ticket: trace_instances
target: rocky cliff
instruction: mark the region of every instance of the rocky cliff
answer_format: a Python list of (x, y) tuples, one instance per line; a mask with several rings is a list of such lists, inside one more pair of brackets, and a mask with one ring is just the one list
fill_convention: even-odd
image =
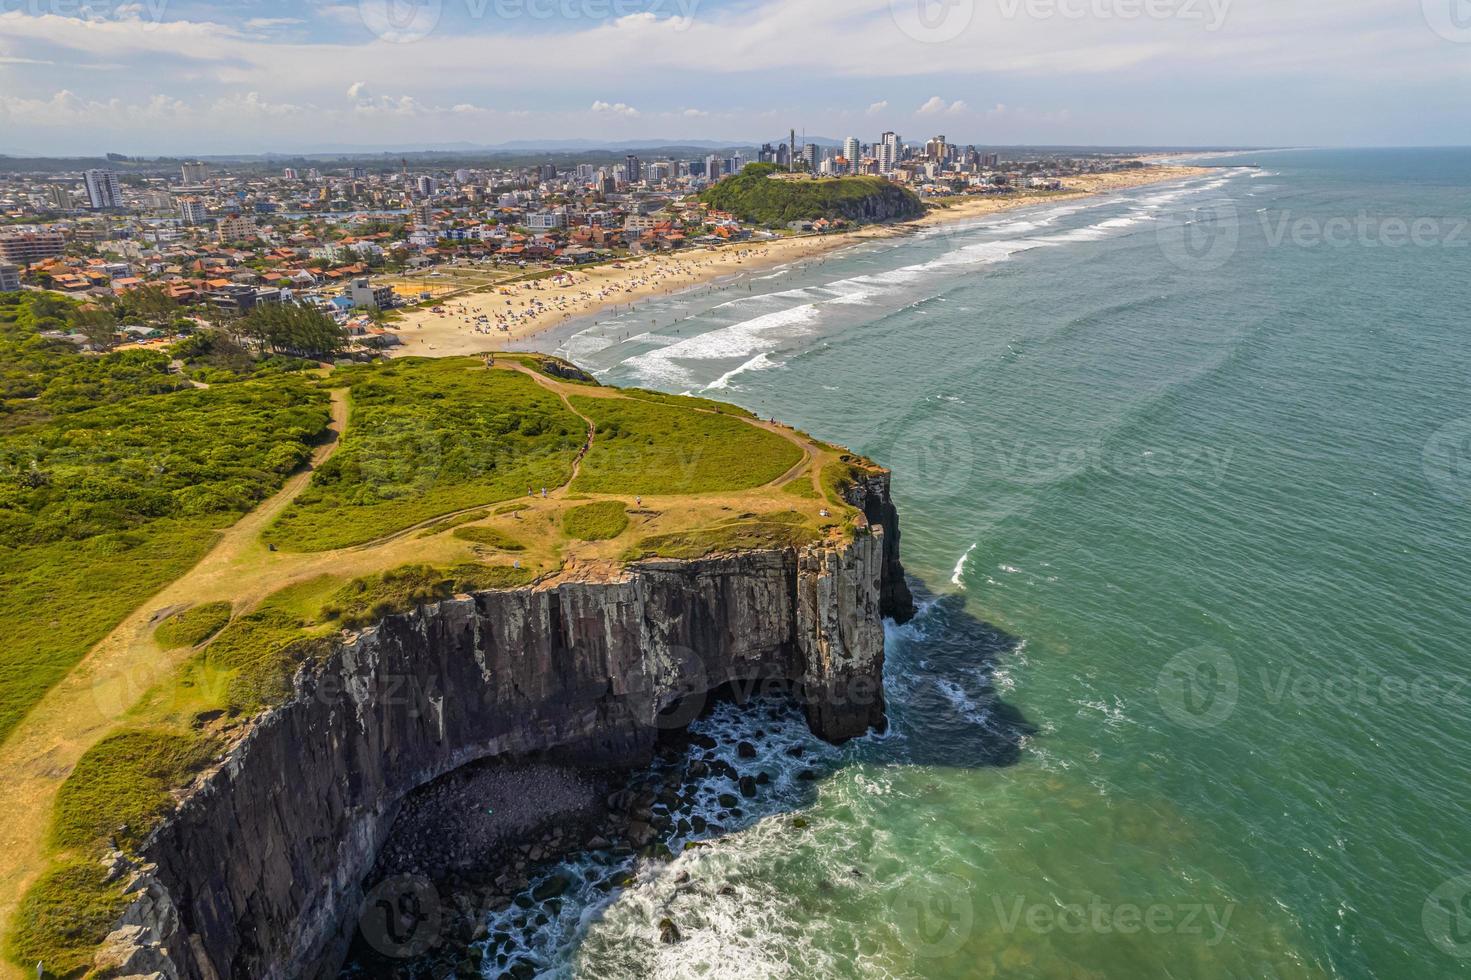
[(908, 617), (913, 609), (897, 554), (898, 529), (885, 475), (876, 475), (849, 492), (868, 522), (849, 540), (795, 550), (750, 552), (686, 562), (648, 561), (599, 578), (567, 576), (534, 588), (462, 597), (389, 618), (375, 628), (349, 637), (298, 673), (292, 698), (257, 721), (220, 767), (203, 777), (143, 848), (147, 863), (133, 874), (135, 901), (98, 960), (102, 975), (157, 974), (172, 978), (295, 978), (333, 975), (352, 935), (366, 878), (407, 794), (473, 761), (553, 753), (592, 766), (646, 765), (661, 729), (683, 727), (706, 694), (728, 682), (787, 680), (803, 700), (813, 732), (835, 742), (884, 726), (882, 616)]

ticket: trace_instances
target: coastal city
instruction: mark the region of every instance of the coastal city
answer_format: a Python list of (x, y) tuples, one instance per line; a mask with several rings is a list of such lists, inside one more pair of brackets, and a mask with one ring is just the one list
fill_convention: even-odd
[[(140, 159), (111, 155), (82, 170), (0, 168), (0, 292), (24, 288), (54, 291), (114, 310), (104, 329), (57, 334), (85, 349), (163, 341), (219, 320), (240, 317), (265, 304), (288, 302), (314, 307), (338, 322), (358, 350), (399, 347), (403, 316), (414, 309), (444, 316), (446, 302), (466, 293), (500, 292), (521, 298), (467, 321), (479, 333), (511, 333), (516, 325), (546, 312), (547, 301), (521, 294), (577, 285), (575, 270), (617, 264), (656, 254), (829, 235), (865, 222), (827, 215), (788, 221), (754, 220), (702, 201), (702, 191), (760, 164), (779, 178), (819, 183), (863, 177), (910, 189), (933, 209), (966, 199), (1003, 200), (1060, 193), (1071, 178), (1141, 169), (1144, 164), (1128, 155), (1019, 153), (956, 145), (940, 135), (916, 144), (887, 131), (874, 141), (806, 142), (793, 131), (783, 142), (698, 156), (694, 148), (596, 154), (596, 162), (504, 160), (313, 159), (296, 161)], [(149, 302), (120, 302), (141, 291)]]

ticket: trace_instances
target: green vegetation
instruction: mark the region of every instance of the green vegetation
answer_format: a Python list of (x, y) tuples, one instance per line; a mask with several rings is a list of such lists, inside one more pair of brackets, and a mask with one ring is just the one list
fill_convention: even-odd
[(186, 669), (223, 695), (221, 707), (231, 716), (250, 715), (283, 699), (290, 693), (292, 677), (300, 663), (325, 649), (319, 641), (324, 631), (309, 632), (314, 623), (292, 610), (268, 602), (254, 612), (236, 619), (220, 633)]
[(625, 495), (683, 494), (743, 490), (760, 486), (775, 480), (802, 460), (802, 450), (785, 438), (728, 415), (692, 410), (684, 406), (648, 400), (572, 397), (573, 406), (596, 423), (597, 435), (572, 488), (586, 492)]
[(51, 830), (51, 845), (95, 857), (103, 853), (111, 840), (128, 850), (136, 847), (172, 806), (171, 790), (187, 783), (193, 774), (205, 767), (219, 750), (219, 743), (202, 736), (150, 730), (128, 730), (109, 736), (87, 750), (58, 793)]
[(55, 865), (28, 890), (16, 913), (14, 930), (8, 940), (6, 954), (11, 961), (29, 967), (44, 962), (49, 976), (68, 976), (78, 973), (91, 965), (98, 947), (127, 905), (121, 882), (107, 883), (106, 870), (101, 863), (91, 859), (64, 861)]
[(782, 491), (787, 494), (806, 499), (817, 499), (818, 495), (808, 474), (804, 473), (783, 485)]
[(227, 383), (268, 374), (312, 369), (318, 366), (311, 360), (280, 355), (259, 356), (249, 351), (224, 332), (216, 330), (205, 330), (190, 335), (168, 347), (168, 356), (182, 362), (185, 375), (191, 380), (213, 385)]
[(329, 316), (316, 308), (294, 303), (265, 303), (257, 306), (239, 322), (239, 332), (257, 343), (263, 351), (322, 359), (345, 350), (348, 342), (346, 331)]
[(316, 472), (312, 484), (265, 534), (266, 540), (285, 550), (322, 551), (371, 542), (445, 514), (523, 496), (528, 488), (557, 487), (570, 479), (573, 460), (585, 440), (585, 423), (569, 412), (559, 398), (522, 373), (486, 369), (479, 359), (411, 360), (338, 369), (336, 382), (350, 386), (353, 411), (345, 440), (336, 454)]
[(298, 377), (279, 377), (213, 389), (139, 394), (0, 433), (0, 595), (0, 632), (8, 641), (0, 656), (0, 738), (97, 642), (151, 595), (196, 564), (220, 532), (275, 491), (289, 473), (305, 463), (329, 416), (326, 395)]
[(423, 538), (437, 535), (464, 525), (487, 519), (492, 515), (488, 509), (481, 509), (453, 516), (430, 524), (421, 531), (419, 537)]
[(162, 622), (155, 631), (155, 639), (161, 649), (168, 650), (197, 646), (216, 635), (230, 621), (233, 611), (232, 603), (221, 601), (206, 604), (176, 613)]
[(525, 545), (511, 538), (495, 528), (485, 527), (462, 527), (454, 532), (454, 538), (503, 551), (518, 552), (527, 550)]
[(839, 460), (826, 464), (821, 471), (819, 478), (824, 493), (829, 503), (839, 508), (849, 508), (844, 493), (862, 477), (864, 470), (849, 456), (843, 456)]
[(738, 175), (725, 179), (701, 193), (701, 201), (715, 209), (732, 213), (742, 220), (772, 227), (783, 227), (792, 222), (841, 219), (857, 223), (920, 218), (925, 212), (923, 204), (914, 193), (883, 178), (859, 176), (822, 179), (771, 179), (780, 169), (770, 164), (752, 164)]
[(356, 579), (335, 593), (323, 612), (324, 616), (348, 628), (356, 629), (370, 626), (393, 614), (411, 611), (419, 606), (448, 599), (457, 594), (496, 589), (515, 588), (535, 580), (535, 571), (506, 566), (466, 565), (445, 571), (426, 565), (409, 565), (377, 575)]
[(132, 851), (173, 807), (173, 790), (183, 786), (218, 754), (221, 743), (200, 733), (131, 728), (109, 736), (87, 751), (59, 790), (53, 810), (49, 845), (63, 854), (28, 891), (20, 904), (6, 952), (11, 960), (25, 965), (44, 962), (49, 976), (69, 976), (89, 967), (98, 947), (126, 906), (122, 881), (109, 882), (101, 858), (114, 846)]
[(657, 557), (687, 560), (697, 559), (715, 553), (748, 550), (800, 547), (817, 542), (820, 538), (819, 533), (809, 527), (783, 521), (758, 520), (730, 522), (713, 528), (699, 529), (645, 538), (623, 555), (625, 560), (632, 561)]
[(625, 505), (619, 501), (607, 501), (580, 506), (567, 511), (563, 518), (563, 530), (570, 537), (589, 542), (610, 540), (623, 533), (630, 524)]

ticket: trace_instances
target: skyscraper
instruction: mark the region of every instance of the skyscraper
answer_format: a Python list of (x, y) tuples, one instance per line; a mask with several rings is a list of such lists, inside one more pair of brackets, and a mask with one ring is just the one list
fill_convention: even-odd
[(844, 142), (843, 155), (848, 162), (849, 170), (854, 173), (858, 172), (860, 158), (861, 156), (861, 145), (859, 140), (855, 137), (849, 137)]
[(182, 182), (186, 185), (195, 185), (203, 183), (209, 178), (209, 165), (204, 162), (184, 162), (181, 167)]
[(639, 183), (642, 179), (642, 161), (635, 155), (628, 155), (625, 162), (626, 178), (629, 183)]
[(891, 175), (897, 167), (899, 161), (901, 149), (899, 138), (896, 133), (890, 131), (883, 134), (876, 149), (880, 171), (883, 175)]
[(115, 172), (100, 170), (87, 170), (84, 176), (86, 189), (91, 209), (96, 210), (117, 209), (123, 206), (122, 197), (118, 177)]

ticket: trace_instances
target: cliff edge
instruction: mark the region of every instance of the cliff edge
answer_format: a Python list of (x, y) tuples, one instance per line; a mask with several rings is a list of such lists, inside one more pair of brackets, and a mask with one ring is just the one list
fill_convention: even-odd
[(138, 864), (118, 863), (133, 900), (95, 962), (98, 976), (152, 975), (197, 980), (246, 976), (265, 980), (336, 975), (363, 900), (362, 887), (408, 793), (480, 759), (520, 759), (550, 753), (585, 765), (631, 767), (649, 763), (660, 731), (684, 726), (706, 694), (732, 681), (783, 680), (799, 695), (814, 733), (837, 743), (885, 726), (883, 617), (908, 619), (913, 608), (899, 559), (897, 519), (885, 473), (873, 473), (844, 492), (863, 517), (851, 537), (794, 547), (635, 563), (600, 578), (559, 576), (534, 587), (461, 596), (387, 618), (375, 627), (343, 638), (296, 673), (292, 697), (258, 719), (144, 843)]

